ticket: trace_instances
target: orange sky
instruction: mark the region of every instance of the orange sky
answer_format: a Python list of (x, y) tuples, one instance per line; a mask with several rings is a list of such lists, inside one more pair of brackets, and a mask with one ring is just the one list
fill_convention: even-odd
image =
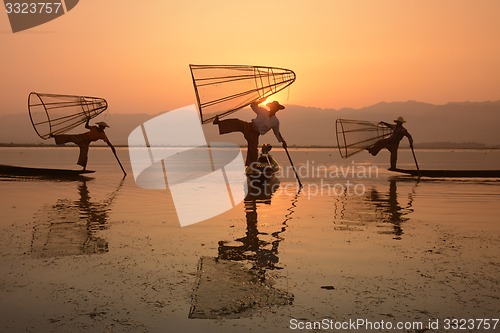
[(84, 0), (64, 16), (33, 29), (12, 34), (2, 2), (0, 15), (1, 75), (0, 114), (26, 112), (27, 96), (30, 91), (98, 96), (106, 98), (110, 105), (109, 111), (117, 113), (157, 113), (195, 102), (188, 64), (243, 64), (288, 67), (297, 73), (297, 81), (277, 97), (284, 103), (325, 108), (360, 107), (383, 101), (398, 101), (415, 100), (439, 104), (455, 101), (500, 100), (500, 0), (465, 1), (455, 0), (439, 1), (373, 0), (249, 1), (130, 1), (118, 0), (90, 1)]

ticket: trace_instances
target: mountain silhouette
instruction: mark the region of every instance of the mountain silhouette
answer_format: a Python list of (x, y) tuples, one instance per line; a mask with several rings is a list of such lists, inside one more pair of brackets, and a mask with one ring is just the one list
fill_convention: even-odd
[[(405, 125), (414, 138), (416, 147), (434, 142), (447, 143), (469, 143), (483, 145), (490, 147), (500, 145), (500, 101), (451, 103), (439, 105), (411, 101), (405, 102), (383, 102), (361, 108), (324, 109), (294, 105), (286, 105), (286, 109), (278, 113), (281, 125), (281, 131), (289, 145), (306, 146), (336, 146), (335, 120), (339, 118), (390, 122), (399, 116), (403, 116), (407, 121)], [(29, 144), (53, 144), (53, 140), (43, 140), (38, 137), (32, 127), (27, 111), (23, 114), (13, 114), (0, 116), (0, 143)], [(138, 114), (113, 114), (109, 116), (105, 114), (93, 119), (91, 123), (104, 120), (111, 126), (106, 132), (114, 145), (126, 145), (128, 136), (131, 131), (145, 121), (156, 116), (144, 113)], [(219, 136), (216, 125), (207, 124), (203, 126), (208, 141), (232, 141), (244, 146), (245, 142), (241, 134), (237, 133)], [(249, 120), (253, 118), (254, 114), (248, 107), (229, 116)], [(278, 145), (277, 140), (270, 131), (259, 141)], [(71, 132), (78, 133), (86, 131), (83, 125)]]

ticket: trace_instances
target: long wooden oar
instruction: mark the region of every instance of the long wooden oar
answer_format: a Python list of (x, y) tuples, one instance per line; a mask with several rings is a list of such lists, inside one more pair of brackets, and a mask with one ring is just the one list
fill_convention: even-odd
[(124, 169), (117, 155), (115, 150), (114, 149), (112, 150), (117, 161), (124, 174), (124, 178), (127, 174)]
[(290, 155), (286, 147), (286, 146), (283, 145), (283, 147), (287, 155), (293, 170), (300, 188), (302, 188), (302, 184), (296, 170)]
[(414, 152), (413, 145), (410, 146), (411, 148), (412, 153), (416, 166), (419, 176), (420, 177), (421, 176), (419, 166)]

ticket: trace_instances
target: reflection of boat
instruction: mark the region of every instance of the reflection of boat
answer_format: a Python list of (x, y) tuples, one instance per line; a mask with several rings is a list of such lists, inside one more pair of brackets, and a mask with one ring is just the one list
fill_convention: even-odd
[(408, 174), (413, 176), (430, 177), (455, 178), (500, 178), (500, 170), (414, 170), (398, 169), (394, 169), (389, 171), (391, 171), (403, 173)]
[(86, 174), (94, 173), (96, 171), (86, 170), (73, 170), (63, 169), (41, 168), (23, 167), (19, 166), (5, 165), (0, 165), (0, 175), (15, 176), (41, 177), (56, 178), (74, 178), (81, 177)]

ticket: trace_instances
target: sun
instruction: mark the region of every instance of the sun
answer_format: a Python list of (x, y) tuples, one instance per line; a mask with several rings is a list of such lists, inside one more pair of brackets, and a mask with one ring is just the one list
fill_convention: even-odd
[(267, 97), (265, 101), (258, 104), (261, 105), (265, 105), (271, 101), (269, 99), (270, 97), (271, 96)]

